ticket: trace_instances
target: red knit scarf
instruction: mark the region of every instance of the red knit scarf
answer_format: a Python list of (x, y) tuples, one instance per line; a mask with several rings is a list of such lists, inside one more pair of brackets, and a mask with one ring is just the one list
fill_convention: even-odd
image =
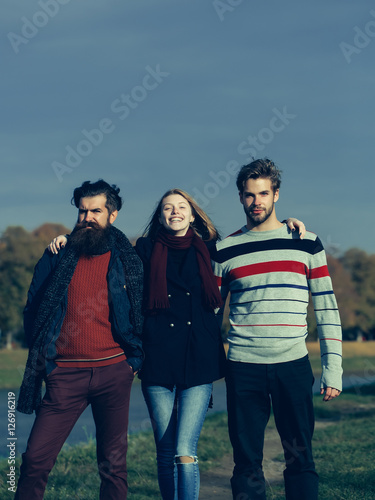
[(158, 234), (153, 249), (150, 261), (149, 292), (147, 309), (164, 309), (170, 307), (167, 292), (167, 280), (166, 276), (167, 266), (168, 248), (177, 249), (187, 249), (193, 246), (196, 250), (199, 271), (202, 283), (203, 299), (207, 306), (213, 308), (221, 307), (223, 302), (212, 270), (209, 252), (205, 244), (199, 236), (191, 229), (190, 227), (185, 236), (176, 236), (168, 232), (162, 228)]

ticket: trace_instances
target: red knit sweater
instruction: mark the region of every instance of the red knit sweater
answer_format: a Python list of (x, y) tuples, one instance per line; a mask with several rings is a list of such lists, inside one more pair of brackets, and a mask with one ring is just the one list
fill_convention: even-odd
[(58, 366), (81, 367), (90, 367), (111, 365), (126, 359), (123, 350), (113, 338), (109, 316), (107, 274), (110, 257), (110, 251), (102, 255), (90, 257), (80, 257), (68, 289), (68, 300), (67, 309), (59, 337), (56, 344), (58, 356), (56, 362)]

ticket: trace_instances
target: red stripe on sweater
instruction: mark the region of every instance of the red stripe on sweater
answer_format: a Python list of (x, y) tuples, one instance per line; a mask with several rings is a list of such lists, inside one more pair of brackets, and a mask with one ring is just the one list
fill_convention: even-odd
[(329, 276), (329, 273), (327, 265), (325, 265), (320, 267), (309, 270), (308, 274), (308, 278), (311, 279), (315, 279)]
[(226, 237), (227, 238), (235, 235), (240, 234), (242, 233), (242, 229), (240, 229), (231, 234)]
[(232, 326), (241, 327), (261, 327), (259, 326), (266, 327), (272, 327), (276, 326), (278, 327), (282, 326), (293, 327), (307, 327), (307, 324), (300, 325), (292, 324), (232, 324)]
[(342, 343), (342, 340), (341, 339), (333, 338), (323, 338), (325, 339), (320, 339), (320, 342), (329, 340), (330, 341), (337, 341)]
[(291, 272), (299, 274), (306, 275), (307, 273), (307, 268), (303, 263), (294, 261), (273, 261), (269, 262), (260, 263), (239, 267), (230, 271), (229, 276), (230, 280), (234, 280), (249, 276), (260, 274), (264, 274), (276, 272)]

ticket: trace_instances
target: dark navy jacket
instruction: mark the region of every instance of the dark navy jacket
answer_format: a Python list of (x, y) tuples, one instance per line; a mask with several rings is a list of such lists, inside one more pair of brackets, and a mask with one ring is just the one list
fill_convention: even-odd
[[(174, 262), (169, 249), (167, 265), (167, 286), (170, 309), (158, 310), (156, 314), (145, 314), (143, 337), (143, 346), (145, 353), (145, 360), (139, 376), (143, 382), (159, 385), (178, 385), (185, 388), (212, 382), (224, 376), (225, 354), (221, 337), (220, 329), (213, 310), (203, 305), (201, 282), (195, 248), (191, 247), (187, 251), (181, 268)], [(153, 246), (152, 241), (148, 238), (138, 238), (135, 248), (144, 265), (145, 275), (145, 283), (144, 290), (147, 295), (148, 285), (149, 263)]]
[[(126, 290), (126, 284), (123, 267), (118, 252), (115, 247), (111, 253), (107, 277), (110, 315), (113, 337), (124, 350), (128, 362), (132, 367), (134, 371), (138, 371), (141, 367), (144, 356), (141, 343), (141, 332), (135, 331), (129, 317), (130, 309), (130, 304)], [(32, 337), (33, 323), (42, 297), (48, 282), (48, 278), (65, 253), (65, 249), (62, 249), (57, 256), (47, 250), (39, 261), (35, 268), (33, 279), (28, 294), (28, 299), (24, 311), (24, 328), (29, 349), (32, 345)], [(66, 293), (54, 317), (49, 331), (46, 337), (43, 354), (45, 358), (47, 375), (56, 367), (55, 360), (57, 355), (56, 346), (56, 341), (59, 336), (62, 324), (65, 316), (67, 305), (67, 295)]]

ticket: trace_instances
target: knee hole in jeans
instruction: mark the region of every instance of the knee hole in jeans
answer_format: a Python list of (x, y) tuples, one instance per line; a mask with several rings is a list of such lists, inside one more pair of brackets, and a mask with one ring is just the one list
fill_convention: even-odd
[(195, 456), (175, 456), (175, 462), (177, 465), (181, 464), (198, 463), (198, 458)]

